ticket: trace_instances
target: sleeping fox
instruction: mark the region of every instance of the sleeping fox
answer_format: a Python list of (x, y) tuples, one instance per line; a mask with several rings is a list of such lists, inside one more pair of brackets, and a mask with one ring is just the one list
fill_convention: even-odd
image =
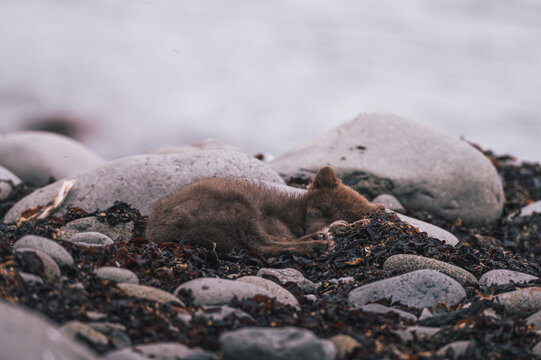
[(330, 224), (339, 220), (354, 222), (374, 212), (384, 209), (383, 205), (372, 204), (364, 197), (341, 182), (330, 167), (324, 167), (318, 171), (308, 191), (301, 195), (293, 196), (267, 186), (236, 179), (217, 178), (201, 180), (186, 187), (171, 196), (160, 201), (152, 211), (147, 223), (146, 236), (150, 241), (174, 241), (213, 248), (213, 243), (219, 253), (233, 248), (250, 250), (260, 254), (272, 256), (287, 252), (305, 255), (313, 255), (326, 250), (333, 242), (328, 230)]

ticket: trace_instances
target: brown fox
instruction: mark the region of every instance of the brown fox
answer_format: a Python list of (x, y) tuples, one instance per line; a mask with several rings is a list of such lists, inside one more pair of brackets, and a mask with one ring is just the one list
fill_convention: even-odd
[(333, 242), (328, 230), (330, 224), (339, 220), (354, 222), (374, 212), (384, 209), (383, 205), (373, 205), (364, 197), (341, 182), (330, 167), (324, 167), (318, 171), (308, 191), (301, 195), (293, 196), (267, 186), (252, 183), (238, 179), (205, 179), (189, 185), (171, 196), (160, 201), (155, 207), (149, 217), (146, 230), (146, 237), (152, 241), (179, 241), (186, 244), (194, 244), (210, 248), (214, 246), (219, 253), (233, 248), (250, 250), (265, 255), (273, 256), (288, 252), (304, 255), (312, 255), (326, 250)]

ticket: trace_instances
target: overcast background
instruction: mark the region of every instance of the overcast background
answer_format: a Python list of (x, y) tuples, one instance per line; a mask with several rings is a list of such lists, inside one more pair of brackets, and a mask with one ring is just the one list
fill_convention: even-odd
[(82, 141), (108, 159), (149, 151), (162, 145), (188, 143), (212, 136), (252, 152), (266, 152), (278, 155), (364, 112), (392, 112), (457, 137), (462, 136), (500, 154), (509, 153), (523, 160), (541, 161), (541, 2), (536, 0), (420, 0), (372, 1), (350, 0), (278, 0), (274, 1), (206, 0), (120, 1), (107, 0), (0, 0), (0, 133), (34, 126), (40, 117), (60, 116), (75, 121)]

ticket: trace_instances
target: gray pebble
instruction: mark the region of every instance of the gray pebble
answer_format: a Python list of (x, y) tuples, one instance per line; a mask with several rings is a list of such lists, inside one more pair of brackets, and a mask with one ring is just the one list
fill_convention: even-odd
[(118, 283), (116, 286), (129, 296), (141, 299), (152, 300), (157, 302), (162, 303), (174, 302), (180, 304), (181, 306), (185, 306), (179, 298), (172, 294), (166, 291), (153, 287), (149, 286), (126, 283)]
[(492, 286), (503, 285), (511, 283), (519, 283), (528, 282), (539, 278), (525, 273), (514, 271), (502, 269), (497, 269), (495, 270), (491, 270), (483, 274), (479, 280), (479, 284), (483, 286)]
[(145, 360), (149, 359), (158, 360), (213, 360), (217, 357), (212, 353), (196, 348), (193, 349), (179, 343), (167, 343), (153, 343), (142, 345), (138, 345), (133, 347), (120, 350), (109, 353), (103, 360)]
[(42, 237), (34, 235), (26, 235), (17, 241), (13, 246), (14, 250), (21, 248), (30, 248), (42, 251), (43, 252), (48, 255), (55, 260), (58, 265), (73, 265), (74, 261), (71, 255), (67, 252), (68, 251), (56, 242), (52, 240)]
[(21, 183), (20, 179), (10, 171), (2, 166), (0, 166), (0, 201), (7, 199), (10, 196), (14, 186), (16, 186)]
[(535, 213), (541, 214), (541, 200), (540, 200), (526, 206), (522, 208), (520, 212), (520, 216), (529, 216)]
[(87, 324), (93, 328), (93, 329), (107, 336), (112, 341), (109, 343), (113, 344), (116, 349), (119, 349), (131, 346), (131, 340), (126, 333), (127, 331), (126, 327), (122, 324), (109, 322), (92, 322)]
[(15, 250), (15, 253), (19, 253), (22, 254), (27, 253), (31, 253), (38, 257), (43, 267), (39, 270), (43, 272), (43, 273), (46, 278), (50, 280), (55, 280), (61, 276), (61, 271), (58, 265), (53, 258), (42, 251), (36, 249), (20, 247)]
[(300, 306), (297, 299), (287, 290), (282, 287), (274, 282), (257, 276), (245, 276), (235, 280), (238, 281), (244, 282), (255, 285), (267, 290), (272, 294), (271, 297), (275, 297), (277, 301), (287, 305), (290, 305), (300, 310)]
[(60, 327), (59, 329), (61, 332), (75, 340), (79, 337), (82, 338), (95, 346), (104, 347), (108, 345), (108, 341), (107, 337), (87, 324), (77, 321), (69, 321)]
[(539, 356), (541, 356), (541, 341), (537, 343), (532, 349), (532, 354)]
[(336, 350), (334, 345), (331, 341), (318, 338), (309, 330), (294, 327), (274, 328), (249, 327), (237, 330), (224, 332), (219, 339), (220, 345), (225, 358), (231, 360), (251, 359), (252, 360), (288, 360), (292, 359), (301, 360), (334, 360), (336, 356)]
[(254, 320), (250, 315), (245, 312), (241, 310), (230, 307), (226, 305), (222, 305), (220, 306), (215, 306), (203, 307), (194, 313), (193, 317), (201, 319), (208, 321), (223, 321), (227, 317), (233, 315), (235, 318), (240, 319), (245, 318)]
[(431, 307), (440, 302), (444, 302), (451, 306), (458, 304), (466, 295), (464, 288), (455, 280), (446, 275), (434, 270), (427, 270), (423, 269), (368, 284), (357, 288), (351, 291), (348, 298), (350, 304), (358, 308), (368, 303), (382, 299), (389, 299), (393, 303), (399, 303), (413, 307)]
[(316, 284), (309, 280), (305, 278), (303, 274), (299, 271), (295, 269), (291, 268), (278, 269), (268, 268), (261, 268), (256, 275), (260, 277), (271, 276), (275, 277), (282, 285), (288, 282), (292, 282), (297, 284), (302, 291), (306, 293), (314, 292), (317, 288)]
[(467, 349), (471, 342), (472, 341), (463, 340), (461, 341), (456, 341), (446, 345), (439, 349), (436, 353), (439, 356), (444, 356), (446, 355), (448, 350), (452, 348), (453, 355), (453, 359), (457, 359), (458, 357), (463, 355), (465, 354)]
[(506, 309), (512, 312), (516, 311), (525, 312), (532, 312), (541, 310), (541, 287), (532, 287), (528, 288), (524, 288), (509, 292), (499, 294), (495, 296), (493, 301), (504, 305)]
[(371, 201), (372, 203), (377, 204), (383, 204), (387, 209), (395, 211), (402, 212), (405, 210), (403, 206), (397, 198), (392, 195), (388, 194), (380, 194)]
[(474, 275), (463, 269), (457, 266), (433, 259), (421, 256), (408, 254), (398, 254), (390, 257), (383, 263), (383, 270), (384, 270), (392, 274), (401, 274), (421, 269), (429, 269), (436, 270), (453, 278), (463, 286), (467, 284), (476, 285), (478, 282)]
[(401, 338), (404, 343), (425, 337), (430, 338), (441, 329), (437, 327), (415, 326), (410, 326), (403, 330), (398, 330), (394, 332)]
[(20, 272), (19, 274), (23, 281), (28, 284), (36, 283), (38, 284), (42, 284), (43, 282), (42, 278), (39, 277), (39, 276), (29, 273), (24, 272)]
[(108, 236), (98, 232), (81, 232), (74, 235), (70, 237), (68, 241), (72, 243), (79, 244), (90, 247), (94, 247), (109, 246), (114, 244), (113, 240)]
[(419, 232), (426, 232), (429, 237), (432, 237), (444, 242), (449, 245), (456, 246), (460, 243), (457, 237), (451, 233), (441, 228), (426, 222), (397, 213), (396, 214), (401, 220), (406, 222), (419, 229)]
[(139, 280), (136, 274), (131, 271), (126, 269), (108, 266), (104, 266), (97, 269), (95, 273), (99, 278), (120, 283), (139, 284)]
[(530, 316), (526, 319), (526, 323), (534, 327), (538, 330), (541, 330), (541, 310), (540, 310)]
[(397, 315), (404, 320), (414, 321), (418, 320), (416, 316), (403, 310), (391, 308), (377, 303), (367, 304), (360, 307), (360, 310), (371, 313), (382, 314), (392, 313)]

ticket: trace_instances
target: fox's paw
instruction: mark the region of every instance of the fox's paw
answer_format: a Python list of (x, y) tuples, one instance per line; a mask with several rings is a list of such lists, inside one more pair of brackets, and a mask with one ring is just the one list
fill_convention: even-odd
[(305, 243), (303, 247), (305, 249), (303, 249), (306, 254), (313, 255), (313, 256), (320, 255), (326, 252), (332, 251), (334, 249), (335, 245), (334, 241), (332, 240), (313, 240), (315, 241), (310, 241)]
[(330, 225), (322, 230), (329, 234), (327, 235), (332, 239), (336, 236), (342, 236), (346, 234), (347, 232), (351, 227), (351, 225), (347, 222), (343, 220), (339, 220), (330, 224)]

